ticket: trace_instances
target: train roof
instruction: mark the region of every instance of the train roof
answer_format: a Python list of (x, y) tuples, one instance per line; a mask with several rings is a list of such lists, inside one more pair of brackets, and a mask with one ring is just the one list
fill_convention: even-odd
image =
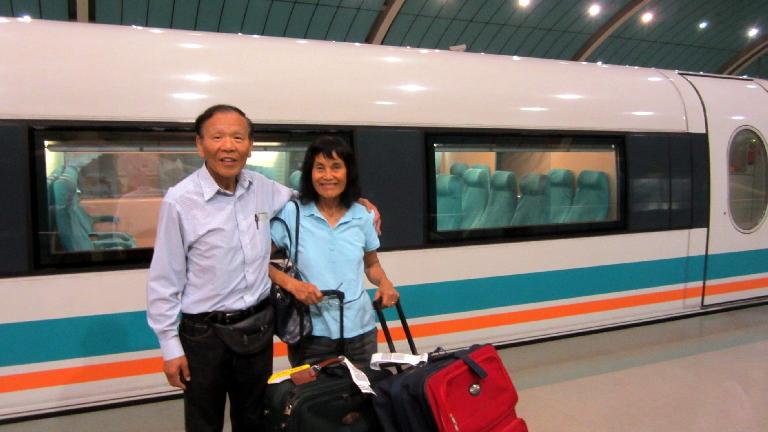
[(0, 118), (113, 121), (192, 122), (206, 107), (220, 102), (239, 106), (258, 124), (308, 124), (494, 128), (513, 129), (674, 132), (703, 131), (703, 111), (689, 84), (677, 73), (655, 69), (410, 48), (268, 37), (35, 20), (7, 19), (0, 23), (0, 51), (4, 57), (0, 69)]

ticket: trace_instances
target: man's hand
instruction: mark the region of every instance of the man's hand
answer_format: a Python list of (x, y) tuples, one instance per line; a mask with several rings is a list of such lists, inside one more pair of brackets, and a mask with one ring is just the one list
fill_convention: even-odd
[(186, 390), (185, 382), (191, 381), (191, 377), (186, 356), (182, 356), (164, 361), (163, 370), (170, 385), (176, 387)]
[(381, 217), (379, 212), (376, 206), (374, 206), (371, 202), (364, 198), (359, 198), (358, 203), (366, 207), (369, 212), (374, 212), (374, 226), (376, 230), (377, 234), (381, 235)]

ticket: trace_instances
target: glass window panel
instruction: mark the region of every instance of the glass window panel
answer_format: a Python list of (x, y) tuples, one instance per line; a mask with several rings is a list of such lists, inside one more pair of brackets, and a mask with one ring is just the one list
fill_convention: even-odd
[(618, 220), (618, 182), (616, 140), (599, 138), (594, 139), (565, 137), (463, 138), (448, 137), (434, 139), (435, 161), (436, 230), (440, 232), (477, 230), (529, 226), (548, 226), (591, 223), (614, 222)]
[[(105, 253), (120, 257), (117, 261), (128, 259), (125, 251), (151, 248), (154, 244), (159, 207), (167, 190), (202, 166), (194, 142), (194, 134), (190, 132), (165, 132), (45, 131), (38, 136), (43, 145), (46, 181), (40, 202), (40, 227), (41, 260), (42, 264), (100, 261)], [(245, 166), (283, 184), (296, 187), (290, 182), (299, 178), (294, 174), (299, 168), (310, 138), (295, 138), (287, 134), (257, 135), (252, 152)]]
[(753, 231), (763, 220), (768, 202), (768, 197), (766, 193), (768, 189), (768, 166), (766, 162), (766, 150), (764, 142), (755, 131), (748, 129), (743, 129), (736, 134), (731, 143), (729, 153), (729, 204), (731, 217), (735, 226), (739, 229), (746, 232)]

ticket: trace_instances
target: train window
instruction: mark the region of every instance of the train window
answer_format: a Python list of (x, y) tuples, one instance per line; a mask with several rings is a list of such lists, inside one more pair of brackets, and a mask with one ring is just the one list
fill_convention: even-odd
[[(86, 264), (90, 262), (121, 262), (147, 259), (154, 243), (159, 207), (166, 190), (202, 166), (194, 142), (194, 133), (187, 132), (42, 131), (37, 138), (45, 156), (40, 172), (46, 173), (38, 194), (39, 260), (42, 266), (57, 264)], [(286, 134), (257, 136), (246, 168), (294, 188), (298, 181), (298, 169), (310, 140), (294, 140)]]
[(768, 204), (768, 165), (766, 161), (766, 152), (765, 143), (757, 133), (750, 129), (740, 129), (731, 140), (729, 151), (729, 206), (732, 221), (737, 228), (744, 232), (750, 232), (755, 230), (764, 218)]
[(460, 138), (452, 137), (433, 137), (435, 184), (433, 191), (433, 239), (449, 238), (440, 233), (461, 232), (463, 238), (473, 238), (472, 232), (503, 229), (532, 230), (537, 233), (558, 232), (583, 230), (586, 225), (615, 223), (619, 220), (618, 191), (618, 167), (617, 145), (620, 139), (603, 137), (547, 137), (524, 136), (507, 138), (493, 137)]

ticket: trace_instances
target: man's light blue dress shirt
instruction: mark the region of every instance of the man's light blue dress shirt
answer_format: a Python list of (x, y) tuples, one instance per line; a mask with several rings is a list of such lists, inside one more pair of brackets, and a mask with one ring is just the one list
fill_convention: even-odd
[(268, 266), (271, 244), (269, 221), (293, 195), (293, 190), (246, 169), (240, 173), (234, 194), (221, 190), (204, 165), (168, 191), (161, 205), (154, 252), (148, 278), (148, 322), (158, 337), (163, 356), (167, 360), (184, 355), (178, 334), (179, 312), (194, 314), (204, 312), (242, 310), (255, 304), (268, 296), (270, 284)]
[[(301, 206), (298, 267), (309, 282), (323, 290), (340, 289), (345, 293), (344, 318), (344, 338), (351, 338), (375, 328), (374, 314), (369, 297), (363, 287), (364, 264), (363, 259), (364, 253), (376, 250), (380, 245), (373, 223), (373, 214), (368, 212), (364, 206), (354, 203), (332, 229), (313, 202)], [(325, 301), (310, 308), (313, 327), (313, 335), (329, 337), (333, 339), (339, 339), (339, 309), (337, 301)], [(272, 223), (272, 239), (278, 247), (288, 247), (289, 239), (284, 226), (279, 223)], [(291, 231), (291, 242), (294, 238), (296, 218), (295, 205), (287, 204), (278, 216), (287, 223)]]

